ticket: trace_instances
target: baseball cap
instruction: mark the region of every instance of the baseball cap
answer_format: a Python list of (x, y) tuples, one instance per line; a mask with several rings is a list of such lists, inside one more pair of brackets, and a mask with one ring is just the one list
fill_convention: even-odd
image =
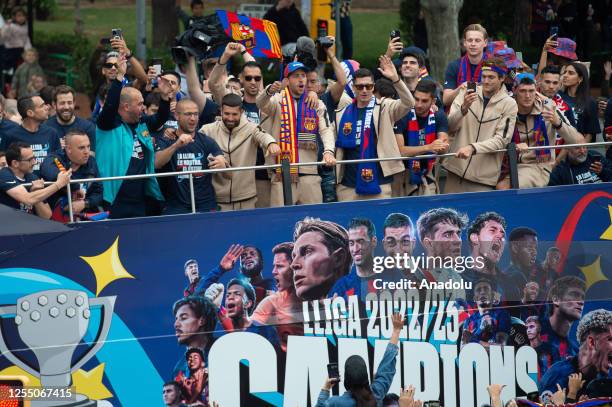
[(557, 40), (558, 46), (550, 50), (549, 52), (555, 55), (572, 60), (577, 60), (576, 47), (576, 43), (572, 40), (568, 38), (558, 38)]
[(295, 61), (297, 62), (292, 62), (288, 64), (285, 68), (284, 72), (284, 76), (285, 78), (289, 77), (289, 75), (299, 70), (303, 70), (304, 72), (308, 72), (308, 69), (303, 63)]

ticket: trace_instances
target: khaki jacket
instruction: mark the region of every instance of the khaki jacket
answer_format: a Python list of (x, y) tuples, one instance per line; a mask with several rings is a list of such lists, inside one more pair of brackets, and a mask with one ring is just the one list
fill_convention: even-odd
[[(415, 102), (411, 93), (404, 82), (401, 80), (393, 85), (399, 96), (398, 100), (387, 98), (383, 98), (376, 101), (373, 112), (373, 119), (376, 138), (377, 142), (376, 147), (378, 158), (397, 157), (401, 156), (395, 136), (394, 128), (395, 122), (399, 120), (406, 115), (414, 106)], [(380, 166), (385, 177), (404, 171), (405, 167), (401, 160), (395, 161), (381, 161)], [(335, 137), (338, 138), (338, 132), (343, 130), (337, 128), (340, 124), (344, 112), (350, 103), (343, 102), (341, 98), (338, 111), (336, 109), (335, 132)], [(337, 165), (337, 182), (340, 183), (342, 179), (344, 170), (344, 165)], [(337, 160), (342, 160), (344, 153), (343, 148), (338, 148), (336, 154)]]
[(470, 145), (474, 147), (476, 152), (467, 160), (451, 157), (444, 160), (442, 165), (448, 171), (460, 177), (476, 183), (495, 187), (499, 179), (504, 153), (484, 153), (505, 148), (511, 142), (518, 108), (515, 101), (507, 92), (504, 86), (492, 97), (485, 108), (481, 86), (477, 86), (478, 97), (468, 109), (468, 113), (464, 117), (461, 111), (461, 106), (464, 100), (466, 90), (462, 89), (453, 102), (448, 116), (450, 152), (457, 152), (460, 148)]
[[(276, 142), (272, 136), (265, 132), (258, 126), (250, 122), (243, 114), (239, 125), (230, 132), (222, 121), (218, 121), (202, 126), (200, 131), (215, 140), (223, 152), (226, 160), (231, 167), (255, 166), (257, 157), (257, 148), (261, 147), (265, 152), (269, 144)], [(213, 174), (212, 183), (219, 203), (233, 203), (253, 198), (257, 195), (254, 170), (245, 170), (234, 174), (229, 180), (220, 173)]]
[[(551, 148), (549, 160), (544, 162), (538, 162), (536, 158), (536, 151), (532, 150), (519, 154), (518, 159), (519, 188), (542, 187), (548, 184), (550, 174), (553, 168), (555, 161), (555, 150)], [(562, 123), (561, 128), (555, 130), (551, 122), (545, 122), (549, 145), (555, 145), (555, 136), (557, 133), (564, 139), (567, 144), (573, 144), (577, 142), (578, 132), (569, 122), (565, 116), (555, 107), (555, 114), (561, 119)], [(541, 114), (543, 106), (541, 101), (536, 99), (535, 103), (531, 112), (527, 117), (526, 123), (516, 120), (516, 128), (519, 134), (520, 143), (526, 143), (530, 147), (535, 146), (533, 135), (534, 122), (537, 115)], [(551, 106), (556, 106), (551, 102)]]
[[(268, 116), (265, 121), (266, 129), (270, 129), (270, 133), (278, 143), (280, 137), (281, 117), (281, 103), (282, 93), (278, 93), (270, 97), (267, 92), (269, 84), (265, 91), (258, 96), (256, 103), (260, 110)], [(319, 100), (317, 108), (319, 135), (322, 141), (324, 151), (335, 152), (335, 146), (333, 128), (330, 124), (326, 108), (323, 102)], [(317, 162), (318, 152), (317, 148), (304, 148), (298, 147), (299, 163), (310, 162)], [(318, 175), (318, 166), (303, 166), (299, 168), (299, 174), (308, 175)], [(272, 164), (276, 163), (276, 159), (272, 157), (266, 159), (266, 164)]]

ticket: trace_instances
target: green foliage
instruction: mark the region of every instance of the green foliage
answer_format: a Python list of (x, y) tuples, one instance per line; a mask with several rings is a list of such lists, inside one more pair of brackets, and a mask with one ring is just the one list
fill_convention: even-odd
[[(78, 77), (75, 82), (75, 88), (79, 90), (89, 92), (91, 89), (91, 83), (88, 70), (89, 64), (89, 59), (94, 50), (93, 44), (84, 36), (79, 36), (64, 34), (50, 33), (44, 36), (38, 36), (36, 39), (36, 47), (39, 51), (41, 64), (48, 73), (53, 72), (66, 72), (67, 65), (64, 61), (48, 56), (51, 54), (64, 54), (69, 55), (73, 58), (74, 64), (73, 71)], [(64, 82), (64, 79), (51, 74), (48, 81), (53, 85)]]
[(34, 3), (35, 13), (37, 20), (46, 20), (50, 17), (54, 15), (58, 10), (58, 6), (56, 0), (36, 0)]

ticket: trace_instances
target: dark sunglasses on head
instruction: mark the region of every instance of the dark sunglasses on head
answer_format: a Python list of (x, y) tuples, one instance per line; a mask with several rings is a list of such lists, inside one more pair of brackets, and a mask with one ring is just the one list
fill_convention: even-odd
[(372, 90), (374, 86), (374, 84), (354, 84), (355, 88), (358, 90), (364, 90), (364, 89), (368, 90)]
[(118, 64), (114, 63), (104, 63), (103, 66), (105, 68), (110, 69), (114, 67), (114, 68), (118, 68)]
[(248, 75), (244, 77), (245, 81), (248, 82), (253, 81), (257, 82), (261, 81), (262, 77), (260, 76), (250, 76)]

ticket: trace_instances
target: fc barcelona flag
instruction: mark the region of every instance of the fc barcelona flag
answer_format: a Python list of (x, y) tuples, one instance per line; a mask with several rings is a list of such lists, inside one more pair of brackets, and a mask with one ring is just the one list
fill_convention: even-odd
[(243, 44), (250, 54), (255, 57), (261, 57), (279, 59), (282, 57), (280, 38), (276, 24), (270, 21), (250, 17), (223, 10), (217, 10), (216, 13), (222, 25), (226, 35), (233, 41)]

